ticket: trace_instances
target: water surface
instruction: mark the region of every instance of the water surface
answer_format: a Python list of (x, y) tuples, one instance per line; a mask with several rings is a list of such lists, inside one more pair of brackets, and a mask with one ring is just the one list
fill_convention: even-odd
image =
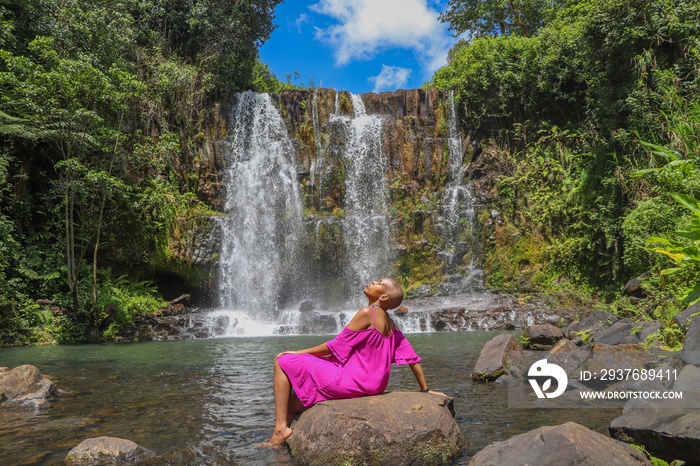
[[(61, 393), (47, 412), (37, 413), (4, 406), (0, 414), (0, 464), (60, 464), (69, 450), (86, 438), (105, 435), (130, 439), (159, 453), (157, 464), (292, 464), (288, 453), (259, 447), (254, 444), (269, 439), (274, 423), (272, 380), (272, 361), (277, 352), (314, 346), (333, 336), (293, 336), (243, 337), (165, 342), (0, 349), (0, 366), (34, 365), (55, 381)], [(507, 389), (471, 381), (470, 373), (485, 342), (499, 332), (414, 333), (407, 336), (423, 359), (423, 366), (429, 386), (455, 397), (457, 421), (468, 445), (455, 464), (466, 464), (471, 456), (487, 445), (540, 426), (574, 421), (605, 434), (610, 421), (620, 414), (620, 410), (608, 409), (537, 410), (511, 409), (507, 407)], [(417, 385), (408, 365), (392, 370), (389, 390), (417, 390)]]

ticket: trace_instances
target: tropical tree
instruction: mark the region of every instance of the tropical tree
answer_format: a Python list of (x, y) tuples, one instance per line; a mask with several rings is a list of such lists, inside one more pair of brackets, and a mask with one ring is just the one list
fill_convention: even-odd
[(449, 9), (440, 15), (441, 22), (450, 23), (450, 29), (457, 35), (468, 33), (471, 37), (490, 36), (502, 36), (519, 35), (527, 37), (536, 34), (539, 29), (556, 17), (557, 10), (566, 5), (568, 0), (449, 0)]

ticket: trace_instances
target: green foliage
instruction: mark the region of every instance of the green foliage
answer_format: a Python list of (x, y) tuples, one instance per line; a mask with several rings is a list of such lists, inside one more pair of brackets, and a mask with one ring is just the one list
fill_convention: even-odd
[[(100, 299), (94, 317), (94, 325), (99, 328), (105, 323), (109, 325), (104, 334), (105, 338), (110, 339), (117, 335), (120, 330), (126, 327), (142, 315), (152, 315), (166, 305), (165, 301), (157, 295), (157, 290), (150, 281), (130, 281), (125, 275), (115, 279), (107, 278), (101, 282)], [(101, 273), (107, 277), (111, 274), (111, 270), (106, 270)], [(106, 309), (112, 309), (113, 315), (108, 315)]]
[[(207, 140), (219, 137), (205, 133), (207, 128), (224, 127), (212, 110), (215, 97), (256, 86), (253, 70), (258, 60), (258, 48), (273, 31), (272, 13), (279, 0), (256, 0), (234, 3), (218, 0), (203, 2), (147, 0), (120, 0), (108, 3), (71, 0), (29, 0), (0, 5), (0, 340), (0, 345), (83, 341), (88, 324), (99, 325), (107, 302), (119, 303), (122, 324), (135, 316), (137, 308), (149, 312), (161, 302), (123, 281), (100, 275), (94, 283), (92, 277), (97, 269), (111, 265), (138, 281), (147, 269), (172, 259), (184, 230), (191, 227), (195, 215), (210, 215), (213, 209), (194, 193), (211, 192), (210, 168), (200, 158)], [(63, 311), (51, 313), (35, 304), (38, 298), (54, 300)]]
[(557, 9), (563, 7), (568, 2), (559, 0), (548, 0), (544, 1), (522, 0), (515, 2), (511, 0), (450, 0), (449, 9), (440, 16), (441, 21), (450, 23), (450, 28), (457, 35), (467, 32), (474, 37), (486, 35), (500, 36), (519, 35), (529, 36), (534, 34), (544, 25), (550, 22), (555, 16)]
[[(449, 54), (448, 65), (437, 71), (428, 85), (454, 91), (466, 113), (466, 119), (488, 137), (481, 145), (499, 162), (499, 175), (490, 193), (504, 218), (503, 226), (491, 227), (485, 262), (487, 285), (500, 288), (542, 287), (555, 291), (562, 281), (601, 293), (607, 299), (617, 299), (623, 281), (664, 263), (645, 248), (646, 238), (684, 229), (681, 209), (671, 200), (670, 191), (695, 196), (700, 192), (698, 162), (700, 142), (700, 106), (697, 101), (700, 65), (700, 7), (695, 1), (582, 1), (557, 4), (560, 8), (548, 9), (549, 4), (532, 4), (544, 20), (533, 34), (524, 34), (512, 13), (524, 11), (531, 4), (518, 2), (507, 12), (507, 3), (454, 1), (443, 17), (457, 31), (472, 28), (472, 39), (458, 43)], [(542, 238), (540, 248), (526, 243), (536, 237)], [(524, 260), (523, 249), (537, 253)], [(624, 173), (637, 173), (634, 178), (626, 178)]]
[(660, 246), (651, 247), (650, 250), (667, 256), (675, 262), (676, 267), (667, 268), (661, 271), (661, 275), (669, 275), (682, 273), (690, 278), (687, 288), (682, 299), (685, 304), (692, 304), (700, 299), (700, 205), (697, 199), (678, 193), (672, 193), (671, 196), (682, 205), (691, 211), (692, 215), (689, 227), (684, 230), (677, 230), (671, 233), (676, 238), (651, 237), (647, 240), (647, 244), (660, 244)]
[[(651, 462), (653, 466), (669, 466), (669, 463), (659, 458), (652, 456), (646, 449), (644, 445), (629, 444), (630, 446), (642, 452)], [(676, 463), (675, 460), (672, 464)]]
[(313, 90), (316, 86), (313, 78), (309, 78), (308, 83), (299, 80), (300, 76), (298, 72), (290, 73), (286, 74), (286, 81), (282, 81), (270, 70), (268, 65), (259, 60), (254, 64), (252, 87), (256, 92), (267, 93), (276, 93), (278, 94), (287, 89), (308, 90)]
[(585, 329), (587, 330), (576, 332), (572, 332), (572, 335), (581, 338), (582, 342), (584, 343), (588, 343), (592, 341), (592, 329)]

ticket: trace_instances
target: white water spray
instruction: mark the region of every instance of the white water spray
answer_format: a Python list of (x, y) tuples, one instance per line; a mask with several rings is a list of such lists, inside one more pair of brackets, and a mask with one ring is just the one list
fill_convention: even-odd
[(341, 155), (345, 171), (345, 196), (343, 228), (343, 236), (347, 251), (346, 274), (352, 290), (356, 292), (363, 289), (368, 282), (388, 275), (390, 271), (390, 229), (388, 219), (389, 198), (386, 183), (387, 164), (382, 152), (382, 118), (376, 115), (368, 115), (360, 95), (351, 95), (354, 117), (337, 115), (331, 116), (331, 121), (344, 135), (345, 145)]
[(225, 211), (230, 215), (222, 221), (222, 244), (220, 264), (220, 304), (223, 309), (235, 310), (262, 321), (273, 322), (282, 302), (284, 284), (294, 279), (295, 256), (300, 234), (302, 203), (297, 179), (296, 154), (284, 122), (268, 95), (245, 92), (238, 96), (237, 104), (231, 111), (231, 132), (226, 144), (226, 186)]

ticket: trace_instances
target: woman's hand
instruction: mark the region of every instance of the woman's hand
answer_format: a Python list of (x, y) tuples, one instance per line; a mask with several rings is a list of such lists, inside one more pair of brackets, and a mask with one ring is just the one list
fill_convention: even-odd
[(281, 356), (285, 354), (299, 354), (299, 352), (297, 351), (286, 351), (279, 353), (275, 358), (275, 360)]

